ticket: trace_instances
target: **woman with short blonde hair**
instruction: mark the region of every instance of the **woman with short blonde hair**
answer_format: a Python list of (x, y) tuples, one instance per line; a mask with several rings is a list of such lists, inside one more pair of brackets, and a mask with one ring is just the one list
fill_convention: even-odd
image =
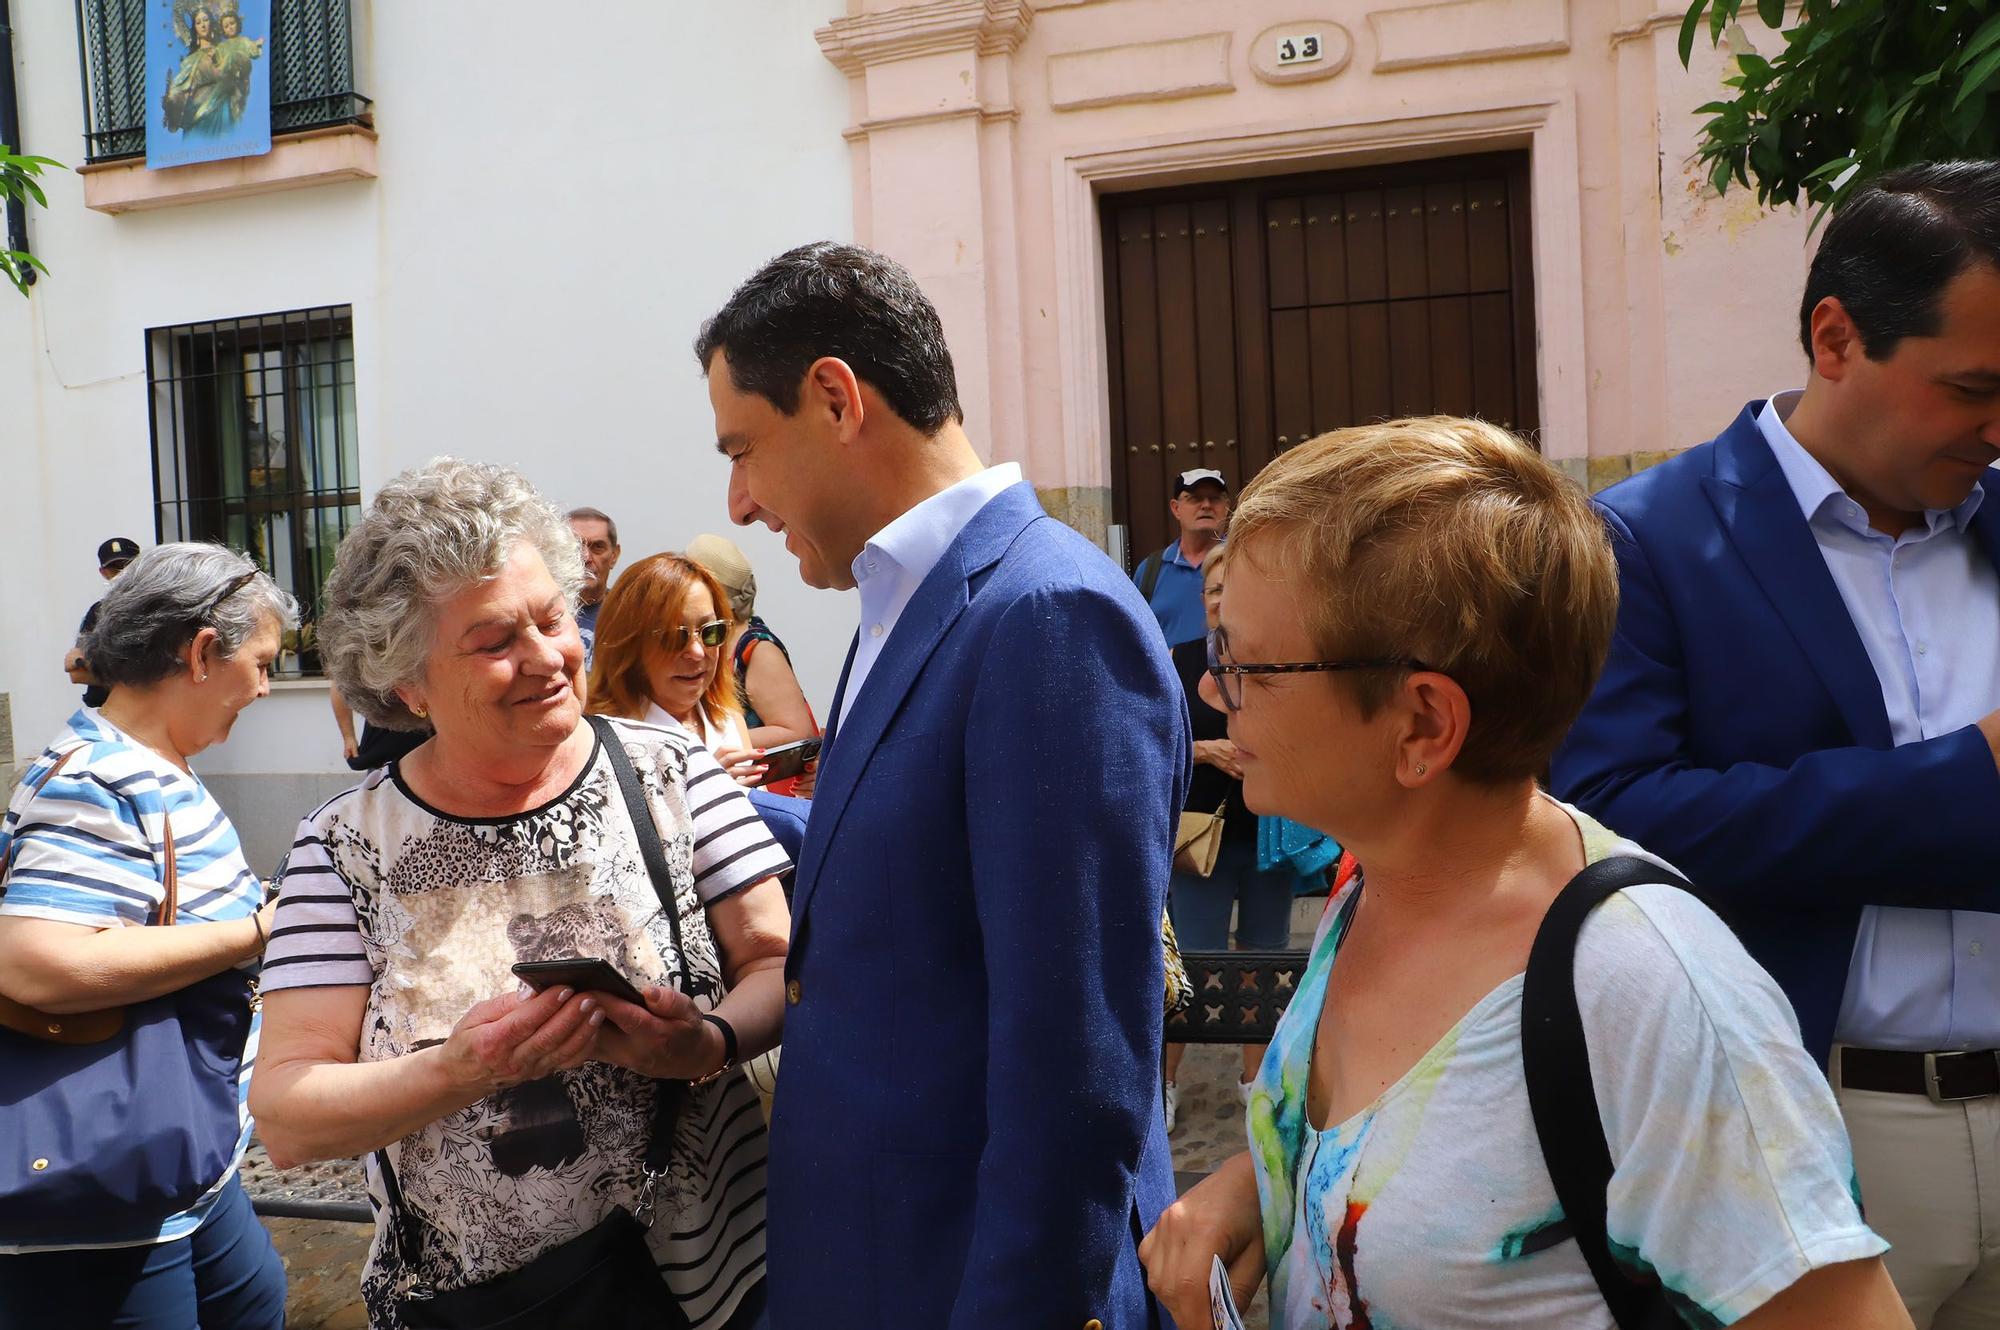
[[(1245, 491), (1232, 525), (1230, 564), (1204, 692), (1227, 713), (1249, 807), (1320, 828), (1358, 856), (1363, 877), (1335, 898), (1249, 1097), (1249, 1149), (1169, 1209), (1141, 1248), (1150, 1281), (1181, 1325), (1203, 1322), (1210, 1262), (1221, 1256), (1242, 1299), (1268, 1274), (1274, 1328), (1360, 1325), (1611, 1327), (1611, 1309), (1577, 1238), (1602, 1249), (1615, 1296), (1660, 1296), (1687, 1325), (1797, 1330), (1830, 1325), (1878, 1330), (1909, 1325), (1851, 1192), (1852, 1156), (1832, 1098), (1777, 987), (1666, 865), (1538, 789), (1536, 777), (1588, 696), (1611, 639), (1618, 585), (1608, 538), (1583, 492), (1516, 438), (1479, 421), (1426, 417), (1338, 431), (1288, 451)], [(1573, 984), (1597, 1112), (1612, 1161), (1598, 1233), (1558, 1200), (1523, 1070), (1523, 969), (1550, 906), (1587, 866), (1606, 864), (1632, 881), (1587, 915), (1575, 944)]]

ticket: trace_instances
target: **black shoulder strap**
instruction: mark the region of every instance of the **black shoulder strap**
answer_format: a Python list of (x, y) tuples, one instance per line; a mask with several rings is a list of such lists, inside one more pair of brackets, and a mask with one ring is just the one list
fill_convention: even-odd
[(1155, 591), (1162, 572), (1165, 551), (1157, 551), (1143, 560), (1139, 573), (1138, 588), (1143, 599), (1150, 602)]
[[(623, 742), (612, 723), (602, 716), (589, 716), (589, 720), (609, 758), (653, 886), (669, 923), (675, 957), (675, 987), (686, 990), (687, 965), (677, 895), (652, 812)], [(690, 1087), (686, 1081), (655, 1081), (654, 1118), (647, 1151), (647, 1167), (655, 1173), (666, 1170), (674, 1142), (675, 1126), (685, 1105)]]
[(680, 912), (674, 886), (651, 810), (623, 742), (612, 723), (602, 716), (587, 716), (609, 758), (653, 886), (670, 925), (677, 969), (676, 986), (685, 989), (686, 964), (681, 933)]
[(1586, 1039), (1575, 988), (1575, 953), (1581, 929), (1590, 912), (1612, 894), (1636, 885), (1662, 883), (1694, 892), (1693, 887), (1672, 871), (1637, 857), (1613, 857), (1588, 866), (1569, 883), (1552, 904), (1537, 933), (1525, 972), (1522, 1002), (1522, 1046), (1526, 1085), (1538, 1140), (1562, 1210), (1592, 1274), (1620, 1330), (1665, 1330), (1682, 1326), (1658, 1282), (1639, 1283), (1612, 1258), (1607, 1231), (1607, 1193), (1614, 1167), (1596, 1101)]

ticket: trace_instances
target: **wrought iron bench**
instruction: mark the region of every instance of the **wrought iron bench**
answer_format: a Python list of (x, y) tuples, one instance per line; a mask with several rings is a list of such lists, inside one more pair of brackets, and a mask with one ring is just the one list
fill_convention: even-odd
[[(1183, 952), (1192, 988), (1192, 999), (1187, 1008), (1168, 1019), (1165, 1033), (1168, 1042), (1210, 1044), (1258, 1044), (1270, 1042), (1280, 1018), (1295, 992), (1309, 957), (1305, 951)], [(1183, 1192), (1207, 1175), (1199, 1172), (1176, 1172), (1176, 1191)]]
[(1302, 951), (1183, 952), (1193, 991), (1190, 1006), (1167, 1021), (1168, 1042), (1248, 1044), (1269, 1042), (1305, 968), (1308, 954)]

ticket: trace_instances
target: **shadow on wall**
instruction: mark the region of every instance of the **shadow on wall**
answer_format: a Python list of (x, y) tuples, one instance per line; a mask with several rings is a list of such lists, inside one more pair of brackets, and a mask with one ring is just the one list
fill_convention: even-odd
[(249, 868), (259, 876), (270, 880), (294, 840), (300, 821), (333, 796), (355, 786), (362, 777), (357, 772), (305, 773), (214, 774), (202, 778), (237, 830)]

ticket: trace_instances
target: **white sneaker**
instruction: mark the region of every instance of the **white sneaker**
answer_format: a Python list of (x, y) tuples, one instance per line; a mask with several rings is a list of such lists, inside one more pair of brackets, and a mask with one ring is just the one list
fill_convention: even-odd
[(1242, 1102), (1246, 1109), (1248, 1108), (1255, 1085), (1255, 1081), (1239, 1081), (1237, 1088)]
[(1166, 1132), (1171, 1133), (1174, 1129), (1177, 1121), (1178, 1087), (1174, 1081), (1168, 1080), (1163, 1083), (1164, 1115)]

